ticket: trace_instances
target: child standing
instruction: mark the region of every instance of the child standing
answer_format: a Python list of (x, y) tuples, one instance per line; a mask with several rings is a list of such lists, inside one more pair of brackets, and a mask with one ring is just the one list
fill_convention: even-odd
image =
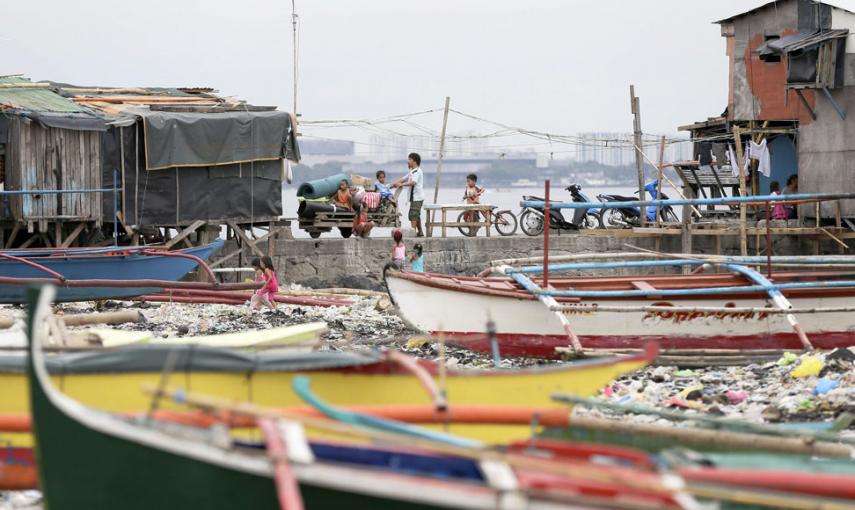
[(266, 305), (272, 310), (276, 308), (275, 294), (279, 291), (278, 283), (273, 265), (272, 260), (269, 256), (263, 256), (260, 262), (260, 266), (263, 272), (263, 279), (264, 285), (253, 296), (251, 303), (253, 309), (258, 309), (262, 304)]
[[(466, 204), (480, 204), (480, 197), (484, 192), (484, 188), (478, 187), (477, 184), (477, 175), (473, 174), (469, 174), (466, 178), (467, 185), (464, 191), (464, 199)], [(470, 222), (473, 223), (479, 221), (479, 215), (478, 211), (468, 211), (465, 215), (466, 222)], [(470, 236), (475, 234), (478, 227), (469, 226)]]
[(394, 243), (392, 255), (392, 263), (399, 270), (404, 268), (406, 257), (406, 249), (403, 240), (402, 234), (400, 230), (395, 230), (393, 233), (393, 239)]
[(416, 244), (413, 248), (413, 253), (410, 259), (411, 271), (416, 272), (424, 272), (424, 263), (423, 248), (421, 244)]
[[(772, 205), (772, 209), (771, 218), (775, 220), (788, 220), (789, 214), (784, 204), (780, 202), (777, 202)], [(772, 195), (780, 195), (780, 186), (777, 180), (770, 183), (770, 190)]]

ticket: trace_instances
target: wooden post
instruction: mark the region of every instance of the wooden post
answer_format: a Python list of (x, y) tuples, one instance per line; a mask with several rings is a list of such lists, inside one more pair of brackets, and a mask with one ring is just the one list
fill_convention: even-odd
[[(739, 175), (739, 186), (741, 196), (747, 196), (746, 189), (746, 177), (744, 171), (744, 159), (740, 131), (739, 126), (734, 126), (734, 137), (736, 145), (736, 152)], [(747, 256), (747, 210), (746, 206), (743, 202), (740, 206), (740, 253), (742, 257)]]
[[(447, 237), (447, 229), (446, 225), (447, 221), (447, 210), (443, 207), (441, 212), (442, 226), (442, 236), (443, 238)], [(433, 226), (432, 225), (428, 232), (431, 232), (433, 228)], [(431, 216), (432, 220), (433, 218), (433, 213)]]
[(491, 216), (492, 212), (489, 208), (485, 208), (484, 211), (484, 216), (486, 219), (486, 237), (491, 237), (491, 227), (492, 225), (491, 220)]
[[(691, 254), (693, 249), (693, 238), (691, 229), (692, 211), (691, 206), (683, 206), (681, 226), (681, 249), (682, 253)], [(684, 195), (690, 198), (695, 198), (694, 192), (690, 186), (684, 186)], [(683, 266), (682, 271), (683, 274), (689, 274), (691, 270), (690, 266)]]
[[(661, 200), (662, 177), (663, 175), (665, 151), (666, 136), (662, 135), (660, 143), (659, 158), (659, 163), (657, 166), (657, 200)], [(656, 226), (659, 227), (661, 223), (660, 217), (661, 211), (660, 205), (657, 205), (655, 218)]]
[[(842, 228), (841, 207), (839, 198), (838, 200), (835, 200), (835, 225), (838, 229)], [(845, 254), (845, 249), (842, 245), (838, 245), (838, 250), (839, 254)]]
[(548, 290), (548, 283), (549, 273), (548, 269), (549, 253), (549, 246), (550, 218), (550, 180), (546, 179), (545, 183), (544, 200), (544, 233), (543, 256), (543, 276), (542, 287), (544, 290)]
[[(634, 85), (630, 85), (631, 111), (634, 117), (633, 124), (633, 139), (637, 173), (639, 194), (639, 200), (645, 200), (644, 187), (644, 180), (643, 157), (641, 153), (642, 147), (642, 136), (640, 110), (640, 99), (634, 95)], [(640, 225), (645, 227), (646, 219), (646, 215), (642, 209), (640, 216)]]
[[(433, 202), (436, 204), (438, 200), (438, 196), (441, 178), (444, 155), (445, 142), (448, 116), (450, 104), (450, 98), (448, 95), (445, 100), (443, 120), (440, 137), (440, 144), (438, 156), (435, 180), (435, 190)], [(435, 210), (431, 210), (429, 216), (430, 221), (433, 222), (435, 217)]]

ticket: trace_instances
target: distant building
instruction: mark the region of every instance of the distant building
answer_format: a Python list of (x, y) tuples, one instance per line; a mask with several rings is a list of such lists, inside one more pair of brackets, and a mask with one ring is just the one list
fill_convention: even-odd
[[(404, 160), (409, 152), (418, 152), (423, 159), (438, 159), (440, 140), (438, 136), (426, 135), (417, 135), (407, 136), (390, 134), (388, 135), (374, 135), (370, 138), (368, 159), (376, 163), (385, 163)], [(485, 138), (476, 137), (470, 133), (447, 135), (445, 147), (445, 157), (451, 159), (483, 158), (489, 155), (496, 157), (495, 149), (491, 150)]]
[[(579, 144), (575, 159), (580, 162), (593, 162), (608, 166), (629, 166), (635, 164), (635, 151), (632, 145), (633, 133), (607, 132), (587, 132), (578, 134)], [(674, 143), (674, 136), (669, 134), (665, 155), (665, 161), (682, 161), (689, 158), (691, 154), (691, 145), (685, 142)], [(645, 134), (642, 139), (644, 153), (650, 161), (658, 162), (659, 158), (661, 135)]]
[(354, 142), (345, 140), (320, 140), (308, 138), (301, 138), (300, 143), (300, 148), (302, 156), (352, 156), (354, 153)]
[[(755, 166), (749, 174), (750, 192), (766, 193), (772, 180), (784, 183), (791, 174), (798, 174), (799, 192), (855, 192), (855, 128), (855, 13), (820, 2), (809, 0), (778, 0), (719, 21), (729, 63), (728, 102), (725, 114), (679, 128), (690, 133), (695, 141), (694, 155), (705, 153), (708, 147), (700, 143), (710, 143), (715, 154), (716, 144), (734, 143), (734, 125), (746, 131), (740, 142), (765, 140), (770, 150), (771, 172), (769, 176), (762, 175)], [(841, 201), (841, 214), (846, 217), (855, 217), (855, 202)], [(834, 203), (824, 203), (821, 209), (822, 217), (835, 217)], [(815, 216), (813, 204), (801, 206), (805, 216)]]

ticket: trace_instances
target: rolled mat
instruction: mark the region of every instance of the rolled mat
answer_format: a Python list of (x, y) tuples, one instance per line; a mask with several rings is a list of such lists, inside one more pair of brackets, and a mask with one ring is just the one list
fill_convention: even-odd
[(315, 202), (303, 201), (299, 204), (297, 213), (299, 218), (309, 219), (313, 219), (317, 213), (324, 212), (335, 212), (338, 208), (333, 204), (321, 202)]
[(345, 174), (341, 173), (322, 179), (313, 180), (303, 183), (298, 187), (297, 196), (311, 199), (327, 197), (335, 193), (341, 180), (347, 180), (349, 187), (351, 184), (351, 179)]

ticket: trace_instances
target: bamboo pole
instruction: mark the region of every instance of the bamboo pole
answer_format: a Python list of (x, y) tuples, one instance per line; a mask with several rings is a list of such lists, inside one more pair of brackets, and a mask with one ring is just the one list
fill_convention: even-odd
[[(662, 181), (664, 164), (666, 136), (662, 135), (660, 143), (659, 156), (659, 163), (657, 166), (657, 199), (661, 198)], [(661, 222), (660, 216), (661, 214), (661, 206), (657, 204), (655, 222), (656, 220), (656, 227), (661, 227)]]
[[(604, 466), (588, 465), (519, 454), (509, 454), (486, 447), (466, 447), (439, 443), (391, 432), (348, 425), (281, 410), (266, 409), (247, 402), (234, 403), (222, 399), (168, 390), (160, 392), (150, 384), (143, 389), (149, 395), (166, 396), (181, 404), (204, 410), (259, 419), (281, 419), (300, 423), (307, 427), (345, 436), (363, 438), (405, 446), (422, 448), (429, 451), (484, 462), (502, 462), (517, 468), (592, 481), (600, 481), (677, 497), (687, 494), (695, 494), (708, 498), (779, 508), (800, 509), (821, 507), (826, 510), (849, 509), (849, 505), (823, 501), (820, 497), (775, 493), (760, 490), (724, 488), (684, 481), (676, 486), (657, 475), (654, 479), (644, 476), (632, 477), (622, 476), (625, 472), (616, 472)], [(712, 432), (712, 436), (727, 435), (723, 440), (752, 445), (758, 440), (763, 444), (789, 453), (791, 449), (821, 456), (841, 457), (844, 449), (850, 454), (848, 447), (820, 442), (806, 443), (786, 439), (767, 437), (743, 433), (725, 433), (714, 431), (694, 431), (670, 427), (666, 430), (671, 435), (676, 431), (688, 435), (698, 432)], [(571, 424), (585, 428), (601, 427), (607, 430), (614, 422), (625, 427), (633, 424), (583, 417), (573, 417)], [(645, 429), (665, 428), (647, 425)]]
[[(746, 178), (744, 170), (744, 158), (739, 125), (734, 127), (734, 137), (736, 145), (736, 152), (739, 177), (739, 181), (740, 193), (743, 197), (747, 196), (746, 185)], [(747, 255), (747, 205), (741, 202), (740, 207), (740, 253), (743, 257)]]

